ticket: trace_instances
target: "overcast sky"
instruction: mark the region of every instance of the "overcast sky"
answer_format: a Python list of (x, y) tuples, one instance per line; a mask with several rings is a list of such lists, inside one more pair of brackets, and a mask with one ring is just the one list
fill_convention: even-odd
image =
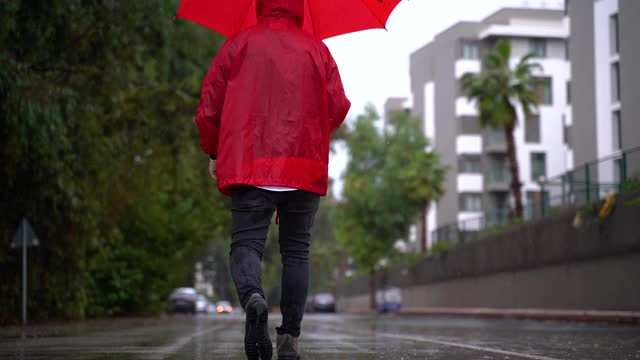
[[(478, 21), (503, 7), (535, 7), (562, 8), (564, 0), (403, 0), (390, 17), (387, 26), (388, 31), (380, 30), (370, 30), (325, 40), (338, 64), (347, 94), (353, 105), (348, 118), (354, 118), (362, 112), (367, 103), (371, 103), (381, 112), (387, 97), (410, 96), (409, 65), (409, 55), (432, 40), (436, 34), (461, 21)], [(339, 151), (338, 155), (332, 156), (330, 164), (330, 174), (334, 179), (338, 180), (347, 162), (347, 157), (344, 151)], [(341, 180), (337, 182), (335, 190), (339, 192), (341, 188)]]

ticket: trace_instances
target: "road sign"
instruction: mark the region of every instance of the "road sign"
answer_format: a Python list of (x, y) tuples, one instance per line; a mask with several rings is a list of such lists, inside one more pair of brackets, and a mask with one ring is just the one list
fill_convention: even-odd
[(22, 276), (23, 283), (22, 306), (22, 312), (23, 324), (27, 324), (27, 247), (39, 246), (39, 241), (32, 227), (29, 223), (26, 218), (23, 218), (15, 234), (10, 248), (22, 248), (23, 267)]
[(11, 244), (11, 248), (21, 248), (25, 246), (30, 247), (39, 246), (39, 240), (36, 235), (31, 225), (26, 218), (23, 218), (14, 236)]

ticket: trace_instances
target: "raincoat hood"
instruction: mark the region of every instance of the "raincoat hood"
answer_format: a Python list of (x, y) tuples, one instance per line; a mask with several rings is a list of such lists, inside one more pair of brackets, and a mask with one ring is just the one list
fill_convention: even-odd
[(256, 0), (256, 4), (257, 18), (259, 21), (265, 18), (273, 17), (288, 18), (294, 20), (302, 28), (304, 21), (304, 0)]

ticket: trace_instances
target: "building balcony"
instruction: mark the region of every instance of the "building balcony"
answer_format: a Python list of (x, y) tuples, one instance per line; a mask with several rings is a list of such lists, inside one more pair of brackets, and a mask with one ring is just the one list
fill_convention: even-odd
[(492, 153), (505, 153), (507, 150), (506, 138), (505, 133), (501, 131), (489, 130), (485, 135), (485, 152)]
[(457, 177), (457, 188), (459, 192), (483, 192), (483, 174), (475, 174), (459, 173)]
[(465, 73), (480, 73), (482, 69), (482, 64), (480, 60), (476, 59), (461, 59), (455, 62), (455, 71), (456, 79), (460, 79)]
[(457, 154), (476, 154), (478, 155), (482, 154), (483, 144), (483, 140), (481, 135), (459, 135), (456, 139), (456, 150)]
[(490, 172), (486, 178), (487, 180), (486, 189), (491, 192), (506, 192), (510, 191), (511, 176), (509, 172), (505, 170), (495, 171)]
[(475, 101), (468, 100), (465, 96), (461, 96), (456, 99), (456, 114), (455, 112), (456, 117), (468, 116), (471, 117), (476, 117), (479, 115)]
[(509, 222), (510, 211), (506, 208), (495, 208), (485, 213), (485, 227), (502, 226), (507, 225)]

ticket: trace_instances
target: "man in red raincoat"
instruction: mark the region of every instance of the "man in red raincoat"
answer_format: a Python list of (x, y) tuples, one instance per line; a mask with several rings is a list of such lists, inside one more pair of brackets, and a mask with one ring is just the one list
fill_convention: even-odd
[(326, 46), (302, 29), (304, 14), (304, 0), (257, 0), (258, 24), (227, 40), (218, 53), (204, 82), (196, 120), (201, 136), (201, 149), (211, 157), (210, 174), (217, 181), (220, 192), (232, 196), (232, 224), (231, 271), (241, 303), (246, 310), (245, 351), (249, 359), (271, 359), (272, 347), (267, 325), (267, 306), (261, 283), (261, 262), (272, 217), (276, 209), (280, 220), (280, 249), (283, 267), (281, 300), (282, 324), (277, 330), (277, 350), (279, 359), (298, 359), (299, 355), (297, 344), (308, 290), (310, 233), (320, 197), (327, 194), (330, 134), (343, 123), (351, 104), (345, 95), (337, 66)]

